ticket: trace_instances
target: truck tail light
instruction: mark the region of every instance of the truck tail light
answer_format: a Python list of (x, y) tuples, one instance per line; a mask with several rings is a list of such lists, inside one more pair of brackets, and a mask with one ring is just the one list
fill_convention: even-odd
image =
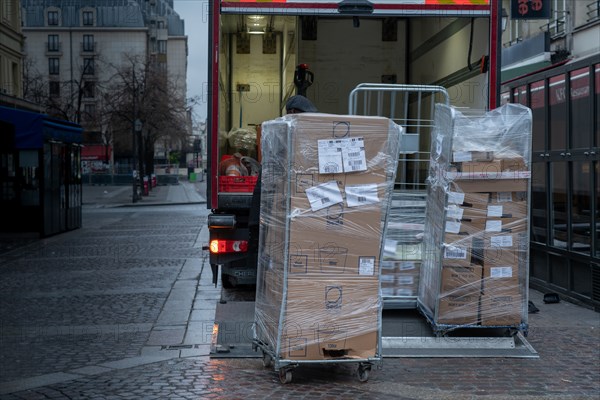
[(245, 240), (223, 240), (215, 239), (210, 242), (210, 252), (214, 254), (233, 253), (246, 252), (248, 248), (248, 242)]

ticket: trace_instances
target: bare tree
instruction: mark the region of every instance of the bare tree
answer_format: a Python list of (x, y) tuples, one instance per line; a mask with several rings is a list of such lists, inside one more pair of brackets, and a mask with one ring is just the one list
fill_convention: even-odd
[(169, 78), (166, 71), (161, 64), (142, 56), (132, 55), (125, 55), (123, 64), (116, 66), (112, 66), (115, 72), (110, 80), (111, 84), (107, 92), (107, 99), (114, 122), (121, 127), (130, 126), (129, 132), (125, 129), (115, 129), (115, 141), (121, 143), (127, 140), (118, 136), (130, 136), (135, 130), (135, 121), (138, 120), (142, 128), (139, 137), (141, 151), (139, 157), (144, 164), (141, 172), (150, 173), (154, 171), (154, 149), (157, 141), (165, 139), (178, 143), (181, 148), (188, 139), (189, 133), (186, 127), (186, 109), (184, 101), (178, 93), (175, 85)]

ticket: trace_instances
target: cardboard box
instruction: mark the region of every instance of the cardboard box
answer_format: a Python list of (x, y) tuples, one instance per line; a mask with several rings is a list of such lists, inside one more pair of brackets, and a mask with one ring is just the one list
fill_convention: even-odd
[(442, 294), (459, 290), (464, 290), (472, 293), (476, 293), (481, 290), (482, 267), (477, 265), (470, 265), (468, 266), (446, 266), (442, 267), (442, 277), (441, 290)]
[(453, 151), (453, 162), (459, 162), (480, 161), (492, 161), (494, 158), (494, 151)]
[[(328, 232), (296, 230), (292, 227), (289, 237), (289, 263), (297, 273), (305, 270), (305, 274), (332, 275), (345, 275), (359, 277), (378, 276), (379, 269), (381, 238), (377, 236), (366, 237), (362, 240), (352, 236), (340, 234), (334, 235)], [(304, 263), (304, 267), (300, 266)]]
[(451, 293), (439, 296), (438, 301), (437, 318), (435, 322), (439, 324), (460, 325), (477, 325), (479, 321), (480, 292), (475, 293), (467, 291), (456, 291)]
[(455, 186), (461, 191), (466, 193), (493, 192), (520, 192), (527, 191), (530, 183), (530, 179), (514, 179), (478, 179), (454, 181)]
[(522, 322), (524, 309), (522, 295), (516, 290), (508, 290), (501, 293), (495, 294), (485, 294), (481, 296), (481, 324), (484, 326), (517, 326)]
[(490, 161), (478, 161), (464, 162), (459, 165), (460, 172), (465, 173), (470, 173), (481, 172), (494, 175), (502, 171), (502, 164), (500, 160), (494, 160)]
[(444, 237), (444, 241), (442, 245), (442, 261), (443, 265), (454, 266), (469, 266), (471, 263), (471, 243), (469, 240), (468, 236), (461, 235), (445, 234)]
[(510, 171), (528, 171), (530, 170), (523, 157), (516, 157), (512, 158), (501, 159), (501, 169), (503, 172)]
[[(261, 199), (261, 232), (255, 318), (257, 339), (281, 350), (277, 357), (302, 360), (320, 360), (373, 357), (377, 355), (381, 313), (380, 290), (388, 285), (394, 294), (396, 283), (392, 274), (389, 282), (380, 284), (380, 260), (383, 222), (387, 208), (388, 187), (393, 184), (393, 173), (387, 173), (395, 163), (396, 155), (386, 157), (392, 148), (390, 138), (399, 136), (388, 118), (345, 116), (322, 114), (298, 114), (263, 123), (263, 195)], [(342, 162), (323, 163), (329, 142), (338, 147), (340, 139), (346, 140)], [(346, 156), (357, 163), (347, 163)], [(347, 152), (354, 146), (357, 152)]]
[(352, 357), (363, 358), (374, 357), (377, 350), (377, 325), (379, 317), (379, 284), (377, 280), (359, 281), (348, 279), (332, 279), (312, 280), (295, 277), (288, 280), (285, 316), (286, 323), (282, 333), (282, 357), (292, 359), (320, 360)]

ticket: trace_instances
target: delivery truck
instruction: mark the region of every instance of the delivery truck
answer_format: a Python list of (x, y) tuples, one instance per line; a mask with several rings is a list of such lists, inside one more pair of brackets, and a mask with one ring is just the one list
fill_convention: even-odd
[[(261, 161), (260, 137), (262, 123), (284, 115), (286, 101), (292, 95), (301, 94), (310, 99), (323, 114), (349, 114), (349, 95), (359, 85), (435, 85), (446, 88), (451, 105), (464, 108), (493, 109), (499, 105), (499, 47), (501, 31), (501, 0), (292, 0), (229, 0), (209, 0), (208, 138), (207, 195), (210, 261), (215, 285), (221, 275), (223, 287), (255, 283), (256, 269), (249, 242), (248, 218)], [(397, 174), (404, 179), (415, 180), (412, 187), (418, 188), (427, 175), (427, 163), (414, 163), (412, 168), (423, 170), (421, 174)], [(430, 150), (429, 135), (423, 133), (417, 142), (415, 157)], [(410, 103), (423, 101), (420, 97)]]

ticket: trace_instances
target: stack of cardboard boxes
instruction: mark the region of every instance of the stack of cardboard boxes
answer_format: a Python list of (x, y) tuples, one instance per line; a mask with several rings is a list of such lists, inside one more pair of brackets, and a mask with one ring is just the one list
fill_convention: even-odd
[(261, 206), (261, 230), (255, 314), (255, 339), (275, 352), (277, 358), (289, 360), (333, 360), (343, 358), (366, 359), (378, 356), (381, 323), (380, 268), (383, 235), (397, 163), (398, 145), (401, 129), (387, 118), (346, 116), (308, 113), (288, 116), (264, 123), (262, 127), (262, 152), (263, 160)]
[[(481, 139), (473, 142), (480, 148), (487, 145), (486, 151), (471, 149), (463, 145), (457, 152), (455, 143), (448, 157), (449, 163), (441, 162), (444, 167), (443, 176), (437, 183), (446, 196), (432, 196), (431, 201), (443, 201), (444, 217), (430, 214), (429, 218), (443, 218), (443, 224), (438, 225), (442, 230), (440, 237), (439, 281), (431, 280), (438, 283), (439, 291), (431, 310), (435, 323), (444, 325), (493, 326), (518, 326), (526, 322), (526, 298), (529, 244), (528, 193), (531, 174), (529, 167), (529, 153), (517, 153), (510, 145), (515, 140), (530, 141), (530, 124), (523, 123), (520, 135), (516, 136), (514, 129), (505, 129), (514, 136), (491, 137), (488, 143)], [(428, 252), (435, 251), (436, 244), (430, 241)], [(497, 124), (504, 124), (505, 120), (499, 120)], [(428, 290), (435, 290), (435, 286), (429, 286)], [(469, 135), (462, 131), (463, 138)]]

